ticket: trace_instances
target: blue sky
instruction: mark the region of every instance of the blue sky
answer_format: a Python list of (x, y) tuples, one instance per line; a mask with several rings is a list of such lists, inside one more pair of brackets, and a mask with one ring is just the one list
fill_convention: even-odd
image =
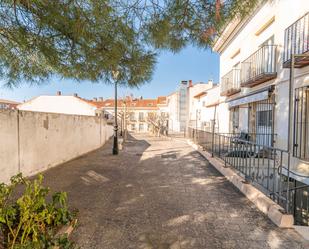
[[(209, 50), (203, 50), (192, 47), (189, 47), (176, 54), (169, 52), (162, 52), (158, 58), (158, 62), (151, 82), (145, 84), (138, 89), (122, 88), (119, 89), (119, 96), (122, 96), (132, 94), (135, 96), (142, 96), (145, 98), (154, 98), (172, 93), (177, 87), (181, 80), (193, 80), (193, 82), (206, 82), (211, 79), (218, 83), (219, 73), (219, 56)], [(0, 98), (21, 101), (29, 99), (39, 95), (54, 95), (58, 90), (61, 91), (63, 95), (70, 95), (77, 92), (79, 96), (91, 99), (94, 97), (99, 97), (108, 98), (113, 97), (113, 86), (98, 83), (94, 84), (90, 82), (84, 82), (78, 83), (74, 81), (66, 80), (60, 80), (55, 78), (50, 80), (47, 84), (39, 86), (30, 86), (26, 84), (12, 90), (1, 87), (0, 90)]]

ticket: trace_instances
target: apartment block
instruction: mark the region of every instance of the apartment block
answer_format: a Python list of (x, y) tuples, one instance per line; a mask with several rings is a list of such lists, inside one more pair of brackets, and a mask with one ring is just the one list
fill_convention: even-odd
[[(156, 99), (152, 99), (134, 98), (131, 96), (127, 96), (127, 97), (119, 99), (117, 103), (118, 113), (119, 126), (123, 129), (125, 129), (131, 132), (137, 132), (141, 133), (153, 131), (155, 129), (160, 129), (160, 126), (164, 127), (168, 126), (167, 119), (167, 109), (166, 111), (167, 104), (166, 97), (161, 96)], [(115, 103), (114, 99), (105, 99), (101, 104), (100, 110), (102, 110), (109, 120), (113, 120), (115, 111)]]
[[(220, 95), (224, 97), (230, 113), (229, 132), (244, 132), (249, 134), (254, 142), (265, 145), (288, 150), (288, 141), (292, 141), (290, 150), (294, 152), (291, 166), (294, 170), (309, 174), (309, 163), (306, 167), (303, 162), (309, 159), (309, 129), (307, 110), (308, 103), (307, 96), (307, 90), (309, 83), (309, 59), (308, 55), (309, 47), (309, 1), (303, 0), (290, 0), (276, 1), (268, 1), (257, 8), (253, 14), (242, 20), (235, 20), (228, 24), (214, 45), (213, 50), (220, 54)], [(292, 54), (297, 54), (294, 63), (294, 67), (290, 70)], [(292, 102), (289, 106), (289, 95), (290, 91)], [(292, 70), (293, 71), (292, 79), (290, 79)], [(289, 117), (291, 122), (289, 128)]]

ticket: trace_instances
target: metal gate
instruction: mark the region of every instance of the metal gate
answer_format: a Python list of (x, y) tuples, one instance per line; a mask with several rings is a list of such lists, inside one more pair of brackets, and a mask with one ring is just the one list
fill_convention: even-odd
[(260, 145), (270, 146), (274, 146), (274, 108), (275, 106), (274, 95), (272, 95), (266, 100), (259, 101), (257, 102), (249, 103), (249, 111), (248, 116), (249, 132), (251, 140)]

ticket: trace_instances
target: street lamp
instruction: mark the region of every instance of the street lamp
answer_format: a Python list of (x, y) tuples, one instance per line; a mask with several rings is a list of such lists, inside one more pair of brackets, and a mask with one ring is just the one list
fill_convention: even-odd
[(115, 119), (114, 124), (114, 132), (113, 147), (112, 151), (113, 155), (118, 155), (119, 151), (118, 144), (118, 132), (117, 115), (117, 83), (118, 79), (119, 71), (112, 71), (112, 76), (114, 80), (115, 86), (115, 95), (114, 104), (115, 102), (114, 116)]

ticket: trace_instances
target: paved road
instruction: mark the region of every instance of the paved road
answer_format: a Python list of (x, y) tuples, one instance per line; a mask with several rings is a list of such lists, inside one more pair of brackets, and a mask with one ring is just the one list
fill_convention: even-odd
[(187, 249), (226, 248), (307, 248), (304, 241), (294, 230), (284, 229), (279, 229), (204, 159), (183, 141), (162, 139), (138, 135), (128, 141), (125, 149), (117, 156), (111, 156), (111, 142), (106, 145), (101, 149), (47, 171), (45, 180), (53, 189), (68, 191), (71, 205), (79, 209), (79, 225), (73, 234), (73, 238), (81, 248), (120, 249), (173, 249), (182, 248)]

